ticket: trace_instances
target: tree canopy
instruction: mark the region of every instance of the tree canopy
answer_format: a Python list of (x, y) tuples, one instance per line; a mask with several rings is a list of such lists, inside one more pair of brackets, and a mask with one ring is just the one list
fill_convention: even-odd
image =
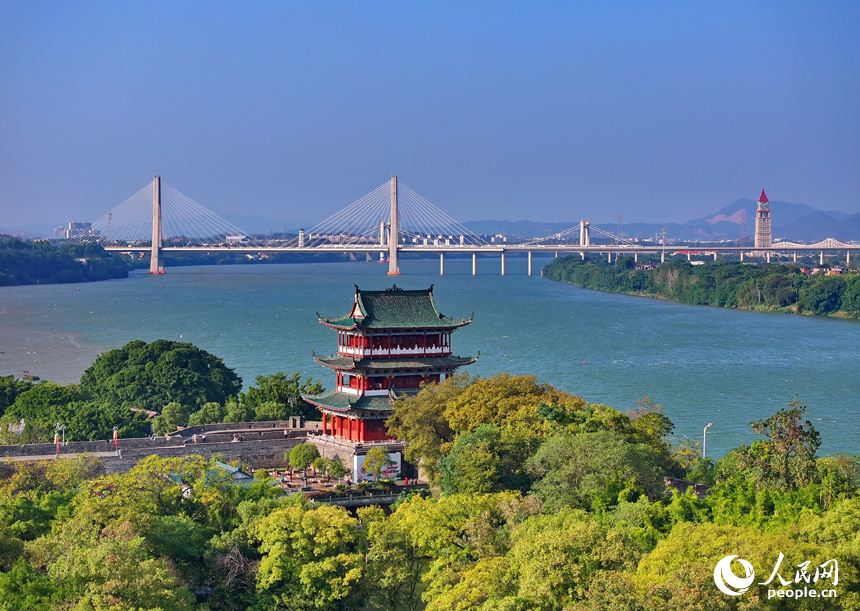
[(225, 403), (229, 397), (238, 395), (242, 385), (242, 379), (220, 359), (189, 343), (176, 342), (162, 339), (148, 344), (140, 340), (133, 341), (118, 349), (111, 350), (100, 355), (82, 376), (80, 384), (83, 391), (100, 402), (111, 405), (127, 406), (160, 412), (165, 405), (174, 402), (196, 409), (209, 402)]
[(668, 260), (654, 269), (635, 270), (632, 257), (620, 257), (615, 264), (589, 259), (583, 260), (577, 255), (554, 260), (545, 270), (546, 277), (585, 288), (611, 292), (659, 297), (686, 303), (764, 310), (788, 311), (821, 315), (840, 313), (853, 317), (860, 317), (860, 275), (855, 272), (829, 276), (821, 272), (808, 276), (802, 273), (799, 264), (763, 263), (756, 266), (737, 261), (706, 262), (702, 265), (692, 266), (687, 260)]
[(324, 391), (320, 382), (314, 383), (312, 378), (307, 378), (303, 383), (298, 371), (288, 378), (282, 371), (271, 375), (256, 377), (256, 385), (240, 395), (241, 403), (255, 412), (257, 420), (284, 420), (292, 416), (301, 416), (307, 419), (318, 419), (319, 413), (315, 407), (302, 400), (302, 394), (318, 394)]

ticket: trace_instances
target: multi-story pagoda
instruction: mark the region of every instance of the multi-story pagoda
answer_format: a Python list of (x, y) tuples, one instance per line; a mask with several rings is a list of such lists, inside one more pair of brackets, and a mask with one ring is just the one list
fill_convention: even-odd
[(335, 318), (319, 316), (319, 323), (338, 331), (338, 349), (335, 355), (323, 357), (315, 354), (313, 359), (336, 372), (334, 389), (321, 395), (304, 395), (304, 399), (322, 411), (323, 436), (360, 447), (365, 443), (395, 441), (387, 432), (384, 422), (392, 415), (392, 403), (398, 397), (419, 391), (422, 384), (442, 381), (459, 367), (475, 362), (476, 357), (458, 357), (451, 353), (451, 337), (453, 330), (472, 323), (472, 318), (456, 319), (445, 316), (437, 310), (433, 297), (433, 286), (425, 290), (405, 290), (395, 286), (381, 291), (362, 291), (356, 286), (353, 307), (347, 315)]

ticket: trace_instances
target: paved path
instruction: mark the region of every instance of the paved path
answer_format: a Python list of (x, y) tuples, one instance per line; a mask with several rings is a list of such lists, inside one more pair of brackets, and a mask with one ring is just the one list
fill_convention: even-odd
[[(79, 454), (75, 453), (60, 453), (59, 456), (55, 454), (46, 455), (24, 456), (9, 456), (0, 458), (0, 461), (4, 460), (11, 461), (26, 461), (49, 460), (53, 460), (57, 458), (70, 459), (78, 458)], [(90, 452), (85, 454), (98, 457), (113, 457), (117, 455), (114, 451), (109, 452)]]

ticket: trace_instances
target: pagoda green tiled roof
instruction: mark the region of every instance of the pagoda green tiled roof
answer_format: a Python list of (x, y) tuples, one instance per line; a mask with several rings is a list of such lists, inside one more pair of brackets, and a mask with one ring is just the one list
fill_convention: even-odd
[(387, 417), (392, 411), (392, 399), (389, 395), (375, 396), (364, 395), (360, 397), (350, 394), (330, 391), (319, 395), (301, 395), (304, 400), (316, 406), (342, 412), (361, 412), (366, 415), (383, 415)]
[(329, 326), (347, 329), (450, 329), (464, 326), (472, 322), (472, 318), (464, 319), (456, 319), (443, 315), (437, 310), (433, 297), (433, 286), (425, 290), (405, 290), (395, 286), (381, 291), (362, 291), (356, 286), (355, 306), (351, 312), (345, 316), (330, 318), (320, 316), (320, 322)]
[(463, 357), (450, 355), (446, 356), (414, 356), (371, 358), (355, 358), (339, 355), (323, 357), (318, 355), (313, 355), (316, 362), (334, 369), (355, 370), (370, 370), (374, 371), (400, 369), (405, 369), (417, 371), (441, 370), (454, 368), (474, 363), (478, 357)]

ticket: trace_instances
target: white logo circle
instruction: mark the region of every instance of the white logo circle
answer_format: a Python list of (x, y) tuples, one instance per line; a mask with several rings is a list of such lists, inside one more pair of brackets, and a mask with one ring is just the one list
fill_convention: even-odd
[[(746, 592), (755, 579), (755, 575), (752, 565), (747, 561), (738, 557), (737, 555), (730, 555), (720, 560), (717, 564), (714, 571), (714, 580), (717, 587), (724, 593), (731, 596), (738, 596)], [(736, 576), (731, 569), (731, 561), (736, 558), (746, 571), (746, 576), (743, 578)], [(727, 586), (735, 589), (734, 591)]]

